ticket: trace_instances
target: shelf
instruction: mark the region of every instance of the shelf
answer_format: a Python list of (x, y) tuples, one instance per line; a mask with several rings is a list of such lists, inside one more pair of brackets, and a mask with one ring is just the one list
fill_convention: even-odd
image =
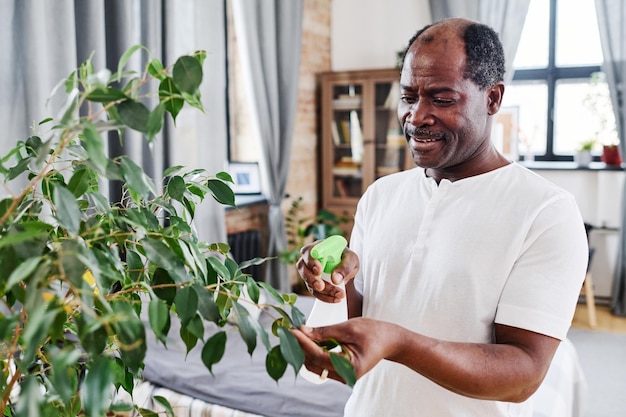
[(320, 77), (320, 103), (322, 134), (320, 138), (321, 165), (320, 172), (321, 198), (321, 207), (333, 212), (347, 211), (353, 215), (358, 200), (367, 187), (379, 177), (405, 169), (408, 152), (404, 135), (400, 134), (400, 127), (393, 107), (381, 105), (390, 101), (390, 93), (399, 79), (399, 72), (395, 69), (322, 73)]

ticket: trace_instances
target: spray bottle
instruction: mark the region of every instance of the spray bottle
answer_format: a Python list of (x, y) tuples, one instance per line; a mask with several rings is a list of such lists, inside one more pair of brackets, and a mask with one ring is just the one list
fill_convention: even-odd
[[(323, 241), (312, 248), (310, 253), (313, 258), (318, 260), (322, 265), (323, 272), (321, 278), (332, 284), (337, 286), (345, 291), (345, 283), (334, 284), (331, 279), (331, 274), (335, 268), (341, 261), (342, 254), (347, 245), (346, 239), (338, 234), (327, 238)], [(310, 327), (317, 327), (333, 325), (348, 320), (346, 297), (339, 302), (335, 303), (329, 303), (316, 299), (310, 314), (305, 324)], [(316, 384), (320, 384), (326, 381), (326, 375), (318, 375), (302, 367), (300, 373), (305, 379)], [(341, 347), (337, 346), (331, 351), (341, 351)]]

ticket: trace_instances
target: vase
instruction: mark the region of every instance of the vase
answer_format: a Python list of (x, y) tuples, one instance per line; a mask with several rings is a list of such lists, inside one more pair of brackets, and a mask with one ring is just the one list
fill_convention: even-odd
[(621, 165), (622, 160), (620, 154), (618, 145), (603, 145), (603, 152), (601, 156), (601, 161), (608, 165), (617, 166)]
[(587, 167), (591, 164), (592, 158), (591, 151), (587, 150), (580, 150), (582, 151), (577, 151), (574, 159), (578, 166), (583, 167)]

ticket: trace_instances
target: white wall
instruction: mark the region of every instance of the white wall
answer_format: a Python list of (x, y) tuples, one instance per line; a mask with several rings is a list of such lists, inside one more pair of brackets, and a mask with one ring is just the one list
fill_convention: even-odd
[(623, 197), (622, 193), (625, 176), (624, 171), (562, 170), (534, 170), (540, 175), (569, 191), (574, 195), (584, 220), (592, 225), (603, 229), (592, 230), (590, 237), (590, 244), (596, 249), (591, 264), (591, 272), (593, 277), (595, 296), (605, 298), (609, 298), (611, 294), (618, 251), (619, 235), (616, 229), (620, 226), (620, 212)]
[(396, 52), (405, 48), (409, 39), (418, 29), (431, 22), (430, 8), (428, 0), (332, 0), (331, 7), (331, 70), (338, 71), (360, 69), (387, 68), (394, 68), (396, 61)]

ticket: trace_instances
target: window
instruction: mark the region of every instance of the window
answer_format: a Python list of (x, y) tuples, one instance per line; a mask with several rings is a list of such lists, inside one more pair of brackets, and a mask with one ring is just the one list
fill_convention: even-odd
[(596, 141), (595, 159), (599, 160), (601, 145), (618, 143), (614, 117), (607, 84), (604, 80), (601, 65), (603, 59), (597, 23), (594, 0), (579, 0), (574, 7), (565, 0), (531, 0), (517, 53), (513, 62), (514, 72), (513, 80), (506, 88), (502, 105), (504, 110), (513, 111), (517, 118), (517, 151), (521, 159), (533, 158), (539, 161), (572, 161), (577, 148), (584, 142)]

